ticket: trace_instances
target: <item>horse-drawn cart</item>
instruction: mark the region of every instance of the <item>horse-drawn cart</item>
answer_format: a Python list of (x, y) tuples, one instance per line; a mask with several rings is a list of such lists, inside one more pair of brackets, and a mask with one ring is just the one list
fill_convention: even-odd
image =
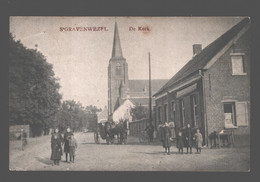
[(101, 123), (97, 123), (97, 126), (94, 132), (94, 139), (95, 143), (99, 144), (101, 140), (106, 140), (106, 143), (109, 144), (113, 144), (116, 136), (117, 140), (119, 144), (126, 144), (127, 142), (127, 122), (126, 120), (124, 121), (122, 120), (118, 123), (113, 122), (115, 121), (108, 121)]

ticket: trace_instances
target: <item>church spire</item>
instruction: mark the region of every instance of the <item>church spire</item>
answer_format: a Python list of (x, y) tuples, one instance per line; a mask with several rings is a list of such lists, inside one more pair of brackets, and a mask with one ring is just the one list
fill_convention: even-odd
[(113, 45), (112, 54), (112, 58), (117, 57), (123, 57), (121, 46), (120, 41), (118, 29), (117, 24), (117, 22), (115, 22), (114, 36)]

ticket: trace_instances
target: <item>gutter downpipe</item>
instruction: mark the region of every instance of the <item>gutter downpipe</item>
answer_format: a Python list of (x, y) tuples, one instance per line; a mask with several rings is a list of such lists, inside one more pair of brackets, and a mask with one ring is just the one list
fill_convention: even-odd
[(206, 100), (205, 85), (204, 72), (202, 72), (207, 70), (201, 70), (203, 69), (199, 70), (199, 73), (202, 79), (203, 95), (204, 113), (205, 129), (205, 137), (207, 148), (208, 146), (208, 130), (207, 115), (207, 111), (206, 111), (207, 109), (206, 104)]

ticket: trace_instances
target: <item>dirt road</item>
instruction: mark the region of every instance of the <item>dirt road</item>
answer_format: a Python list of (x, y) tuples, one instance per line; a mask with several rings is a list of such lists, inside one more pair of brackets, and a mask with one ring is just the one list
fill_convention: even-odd
[(79, 146), (76, 152), (76, 156), (75, 163), (64, 163), (65, 157), (63, 154), (60, 166), (53, 166), (50, 157), (51, 150), (50, 147), (50, 136), (46, 136), (35, 138), (30, 138), (28, 142), (29, 143), (25, 150), (21, 152), (20, 141), (10, 141), (10, 147), (9, 170), (33, 170), (76, 171), (248, 171), (250, 168), (250, 148), (248, 147), (235, 148), (203, 149), (201, 154), (177, 154), (177, 150), (174, 145), (171, 149), (171, 155), (165, 155), (162, 146), (158, 145), (140, 145), (136, 137), (128, 137), (128, 145), (106, 145), (104, 141), (100, 144), (94, 144), (93, 133), (76, 133), (74, 137), (78, 140)]

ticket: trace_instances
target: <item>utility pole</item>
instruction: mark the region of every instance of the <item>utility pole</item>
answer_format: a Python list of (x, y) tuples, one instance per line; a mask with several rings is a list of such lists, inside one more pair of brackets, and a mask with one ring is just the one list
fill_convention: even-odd
[(148, 53), (149, 59), (149, 124), (152, 124), (152, 105), (151, 90), (151, 63), (150, 56), (151, 58), (150, 52)]

